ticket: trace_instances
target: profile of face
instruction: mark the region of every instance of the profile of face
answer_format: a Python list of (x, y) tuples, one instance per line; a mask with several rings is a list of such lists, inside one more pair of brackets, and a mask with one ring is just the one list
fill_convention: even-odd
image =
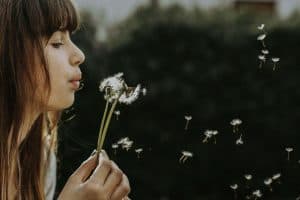
[(47, 108), (49, 111), (62, 110), (71, 106), (74, 102), (75, 93), (78, 89), (79, 85), (79, 81), (82, 77), (82, 74), (79, 65), (83, 63), (85, 59), (85, 55), (83, 53), (72, 41), (69, 34), (69, 31), (56, 31), (45, 44), (44, 49), (44, 53), (49, 69), (50, 80), (51, 88), (50, 96), (47, 104)]

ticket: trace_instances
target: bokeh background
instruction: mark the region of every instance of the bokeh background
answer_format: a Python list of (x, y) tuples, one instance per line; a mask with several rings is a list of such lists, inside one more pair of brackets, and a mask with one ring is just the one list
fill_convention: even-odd
[[(84, 80), (84, 88), (77, 92), (75, 104), (64, 112), (59, 131), (59, 164), (57, 194), (61, 190), (68, 178), (96, 147), (99, 127), (105, 104), (103, 96), (98, 90), (99, 83), (103, 78), (123, 71), (128, 84), (133, 85), (140, 83), (148, 89), (148, 94), (130, 106), (118, 105), (120, 112), (119, 120), (113, 118), (105, 143), (105, 148), (109, 155), (129, 177), (132, 189), (130, 196), (133, 200), (201, 200), (246, 199), (247, 195), (258, 189), (263, 193), (262, 199), (283, 200), (295, 200), (300, 194), (300, 124), (300, 59), (300, 0), (294, 0), (158, 0), (75, 0), (80, 10), (82, 19), (82, 29), (71, 37), (86, 55), (86, 61), (81, 67)], [(256, 38), (262, 32), (256, 28), (263, 23), (267, 34), (265, 41), (270, 54), (261, 69), (258, 57), (261, 53), (262, 45)], [(110, 146), (123, 137), (128, 137), (135, 142), (129, 151), (118, 149), (116, 154)], [(219, 131), (216, 144), (212, 141), (203, 144), (204, 132), (208, 129), (215, 129)], [(272, 184), (272, 193), (263, 181), (277, 173), (281, 173), (280, 181)], [(192, 151), (195, 155), (183, 164), (179, 162), (182, 150)], [(243, 121), (238, 133), (234, 133), (230, 121), (236, 117)], [(274, 72), (271, 57), (279, 57), (280, 61)], [(187, 115), (192, 115), (188, 130), (184, 130)], [(236, 145), (236, 139), (243, 134), (244, 145)], [(236, 199), (230, 184), (238, 184)], [(135, 152), (135, 148), (144, 148), (140, 159)], [(288, 161), (286, 147), (294, 148)], [(252, 181), (246, 182), (245, 173), (253, 175)]]

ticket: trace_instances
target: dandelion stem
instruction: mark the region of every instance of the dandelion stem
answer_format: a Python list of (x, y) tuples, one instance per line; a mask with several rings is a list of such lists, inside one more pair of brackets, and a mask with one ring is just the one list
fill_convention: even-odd
[(105, 119), (106, 117), (109, 104), (109, 101), (106, 101), (105, 111), (104, 112), (101, 122), (99, 133), (97, 145), (97, 150), (98, 152), (102, 149), (98, 147), (100, 147), (100, 143), (102, 139), (102, 135)]
[(101, 139), (100, 144), (98, 147), (98, 150), (101, 150), (102, 149), (105, 138), (108, 128), (108, 127), (110, 123), (111, 118), (115, 108), (118, 102), (118, 98), (119, 99), (118, 97), (113, 103), (113, 104), (108, 115), (107, 119), (105, 123), (104, 130), (103, 130)]

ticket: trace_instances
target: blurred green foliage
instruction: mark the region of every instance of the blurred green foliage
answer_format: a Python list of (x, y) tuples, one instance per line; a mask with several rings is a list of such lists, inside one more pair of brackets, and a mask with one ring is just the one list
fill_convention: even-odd
[[(82, 68), (85, 88), (77, 93), (74, 112), (77, 117), (61, 126), (60, 133), (59, 157), (60, 161), (58, 191), (61, 189), (68, 177), (92, 151), (96, 146), (100, 122), (105, 103), (102, 95), (98, 90), (99, 81), (106, 77), (122, 70), (129, 85), (140, 83), (148, 89), (148, 94), (129, 107), (119, 106), (121, 113), (119, 120), (113, 120), (105, 144), (105, 148), (111, 157), (129, 177), (132, 188), (131, 199), (156, 200), (192, 199), (194, 200), (233, 199), (233, 193), (228, 185), (235, 183), (239, 184), (238, 195), (239, 199), (244, 199), (246, 194), (260, 188), (266, 199), (295, 199), (298, 195), (300, 183), (300, 166), (298, 162), (300, 155), (296, 148), (300, 146), (299, 126), (300, 112), (300, 74), (298, 56), (300, 49), (300, 16), (296, 14), (284, 21), (264, 15), (244, 12), (236, 13), (231, 10), (217, 10), (203, 11), (199, 9), (186, 10), (179, 6), (166, 8), (141, 7), (125, 20), (111, 28), (108, 41), (104, 43), (95, 43), (96, 25), (91, 22), (91, 17), (87, 13), (83, 14), (83, 27), (73, 38), (86, 55), (86, 61)], [(266, 43), (271, 55), (282, 58), (276, 71), (272, 70), (273, 65), (269, 60), (260, 70), (258, 56), (261, 50), (261, 44), (256, 39), (259, 33), (256, 27), (262, 23), (266, 23), (267, 36)], [(134, 141), (134, 147), (129, 152), (119, 149), (115, 155), (110, 145), (126, 135)], [(282, 184), (274, 186), (274, 193), (269, 192), (263, 183), (264, 179), (278, 172), (282, 173)], [(245, 144), (238, 147), (235, 142), (239, 135), (233, 133), (230, 121), (234, 118), (239, 118), (244, 121), (240, 128)], [(202, 144), (205, 129), (217, 129), (220, 133), (217, 137), (217, 143)], [(182, 150), (192, 151), (195, 156), (184, 164), (178, 162)], [(184, 131), (185, 121), (184, 116), (189, 114), (193, 116), (188, 131)], [(245, 187), (244, 174), (252, 174), (253, 178), (249, 189)], [(287, 146), (295, 147), (295, 151), (291, 153), (291, 159), (288, 163), (285, 150)], [(134, 148), (144, 148), (141, 158), (137, 158)]]

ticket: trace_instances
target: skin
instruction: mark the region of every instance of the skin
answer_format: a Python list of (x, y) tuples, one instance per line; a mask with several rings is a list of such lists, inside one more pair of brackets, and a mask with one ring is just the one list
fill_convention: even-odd
[[(127, 177), (112, 160), (109, 159), (105, 152), (97, 153), (85, 160), (77, 170), (71, 175), (57, 199), (61, 200), (125, 200), (130, 191), (130, 185)], [(48, 111), (62, 110), (71, 106), (74, 102), (74, 98), (76, 90), (69, 81), (76, 76), (80, 76), (81, 72), (79, 65), (83, 63), (85, 59), (83, 52), (74, 44), (70, 38), (69, 32), (56, 31), (44, 45), (44, 52), (49, 68), (51, 88), (50, 97), (46, 103)], [(20, 142), (25, 138), (30, 126), (42, 111), (36, 110), (29, 110), (31, 114), (23, 124), (20, 138)]]

